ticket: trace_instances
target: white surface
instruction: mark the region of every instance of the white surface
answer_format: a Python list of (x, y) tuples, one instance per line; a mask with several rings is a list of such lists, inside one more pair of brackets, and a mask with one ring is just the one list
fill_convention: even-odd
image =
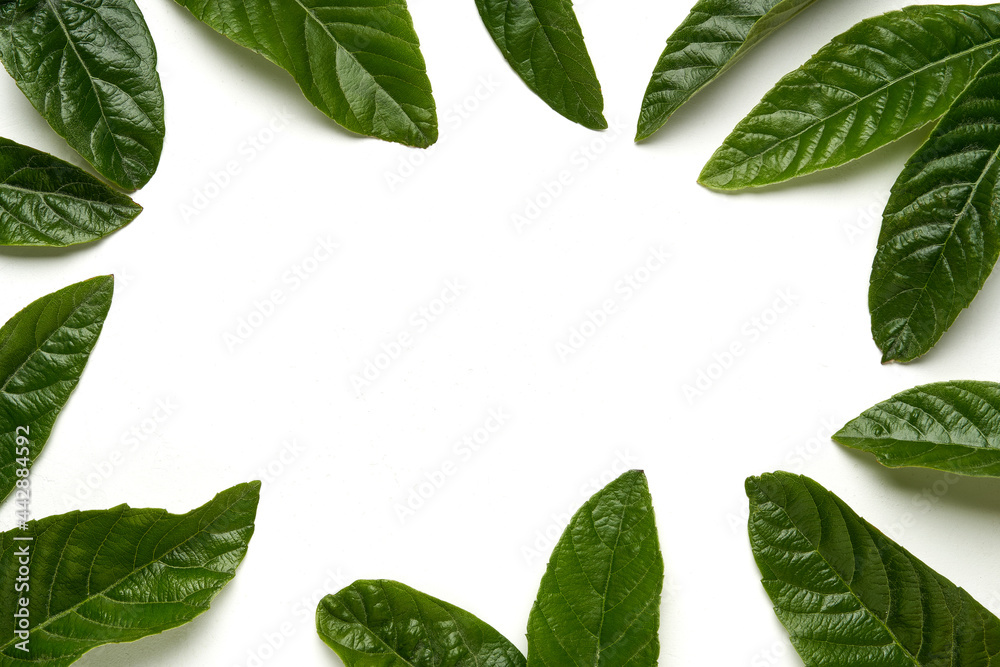
[[(800, 665), (769, 607), (745, 538), (743, 478), (779, 468), (810, 474), (996, 612), (1000, 612), (994, 557), (1000, 547), (1000, 502), (990, 482), (962, 481), (936, 496), (937, 473), (886, 471), (831, 444), (828, 434), (867, 407), (913, 385), (942, 379), (1000, 379), (1000, 359), (993, 344), (1000, 321), (1000, 288), (992, 281), (932, 353), (913, 365), (882, 367), (868, 330), (867, 285), (878, 225), (872, 223), (915, 137), (845, 168), (763, 193), (724, 197), (699, 188), (694, 179), (713, 150), (774, 81), (855, 21), (898, 3), (820, 3), (684, 108), (649, 143), (632, 145), (638, 103), (665, 38), (687, 13), (687, 3), (581, 1), (578, 13), (605, 93), (611, 130), (600, 135), (573, 124), (546, 108), (510, 71), (482, 28), (472, 1), (411, 3), (441, 115), (441, 141), (427, 153), (347, 134), (310, 106), (284, 72), (217, 35), (168, 0), (141, 0), (158, 47), (167, 105), (168, 137), (159, 172), (135, 198), (147, 209), (132, 226), (95, 245), (68, 252), (0, 251), (0, 320), (42, 295), (93, 274), (117, 274), (115, 303), (89, 367), (33, 473), (34, 515), (127, 503), (186, 511), (280, 459), (284, 440), (295, 440), (302, 451), (265, 485), (250, 555), (209, 612), (187, 626), (140, 642), (95, 649), (79, 665), (201, 666), (278, 665), (338, 665), (311, 625), (316, 598), (358, 578), (394, 578), (468, 608), (525, 648), (524, 628), (550, 545), (533, 559), (526, 556), (540, 533), (558, 533), (559, 514), (573, 512), (623, 460), (649, 474), (668, 575), (662, 622), (663, 665)], [(2, 80), (2, 135), (75, 159), (7, 79)], [(414, 334), (412, 345), (359, 398), (349, 379), (401, 332)], [(609, 297), (620, 310), (565, 364), (555, 347)], [(564, 169), (573, 181), (531, 227), (518, 233), (510, 219)], [(448, 460), (458, 469), (410, 520), (400, 523), (395, 505)], [(693, 404), (682, 391), (733, 342), (745, 343), (745, 353)], [(286, 298), (246, 342), (230, 351), (224, 339), (274, 289)], [(631, 300), (614, 286), (661, 245), (672, 257)], [(452, 445), (484, 423), (492, 408), (509, 414), (509, 422), (467, 461)], [(411, 320), (453, 279), (465, 290), (438, 320), (421, 332)], [(231, 160), (242, 170), (199, 214), (185, 222), (182, 212)], [(283, 278), (329, 236), (341, 248), (298, 287)], [(120, 439), (155, 414), (157, 400), (178, 406), (142, 444), (128, 451)], [(755, 339), (745, 333), (784, 289), (796, 303)], [(285, 113), (288, 125), (252, 160), (245, 142)], [(87, 477), (118, 449), (124, 461), (89, 489)], [(423, 163), (392, 192), (385, 175), (423, 157)], [(495, 91), (472, 103), (483, 78), (497, 83)], [(285, 632), (279, 650), (267, 651), (268, 635)], [(478, 106), (462, 119), (454, 105)], [(893, 531), (908, 513), (912, 526)]]

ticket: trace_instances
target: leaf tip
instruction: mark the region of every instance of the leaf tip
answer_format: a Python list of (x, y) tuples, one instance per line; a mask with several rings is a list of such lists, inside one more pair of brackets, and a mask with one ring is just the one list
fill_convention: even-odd
[(578, 120), (580, 124), (589, 129), (597, 131), (600, 131), (608, 129), (609, 125), (606, 119), (602, 113), (597, 113), (592, 117), (585, 118)]
[(636, 135), (635, 133), (634, 142), (639, 143), (643, 141), (651, 136), (655, 130), (651, 130), (640, 123), (637, 126)]
[(93, 287), (92, 296), (99, 293), (107, 292), (108, 299), (113, 298), (115, 281), (113, 273), (94, 277), (79, 284), (82, 285), (89, 285)]

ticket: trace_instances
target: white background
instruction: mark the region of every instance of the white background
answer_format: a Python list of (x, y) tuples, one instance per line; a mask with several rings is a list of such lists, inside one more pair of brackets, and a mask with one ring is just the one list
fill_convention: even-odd
[[(971, 479), (947, 485), (936, 472), (888, 471), (829, 442), (829, 434), (868, 406), (920, 383), (956, 379), (999, 379), (1000, 288), (992, 281), (935, 349), (918, 363), (883, 367), (869, 331), (867, 284), (885, 194), (920, 137), (911, 137), (850, 166), (749, 195), (716, 195), (696, 185), (696, 175), (716, 146), (776, 80), (858, 19), (899, 6), (890, 2), (819, 3), (684, 108), (650, 142), (632, 144), (640, 100), (664, 39), (688, 12), (686, 3), (583, 1), (577, 11), (605, 93), (610, 130), (595, 134), (545, 107), (511, 72), (481, 25), (472, 0), (410, 4), (442, 119), (440, 145), (426, 153), (348, 134), (309, 105), (286, 73), (216, 34), (168, 0), (140, 1), (158, 48), (167, 108), (168, 138), (157, 175), (135, 198), (147, 208), (134, 224), (102, 242), (68, 251), (0, 250), (0, 321), (41, 295), (97, 274), (117, 274), (115, 303), (86, 373), (33, 472), (34, 515), (128, 504), (186, 512), (228, 486), (267, 474), (251, 549), (234, 580), (196, 622), (153, 638), (94, 650), (80, 665), (338, 665), (312, 628), (315, 601), (358, 578), (394, 578), (471, 610), (524, 648), (527, 616), (559, 523), (626, 462), (648, 474), (666, 563), (661, 662), (668, 665), (798, 665), (761, 589), (745, 533), (744, 477), (781, 468), (813, 476), (921, 558), (1000, 613), (1000, 583), (995, 572), (1000, 501), (995, 484)], [(80, 162), (25, 101), (11, 80), (0, 80), (2, 135)], [(619, 309), (578, 352), (562, 360), (555, 347), (609, 297)], [(412, 343), (359, 397), (350, 379), (401, 333), (416, 333)], [(628, 300), (614, 285), (643, 264), (651, 247), (669, 250), (670, 261)], [(492, 408), (509, 414), (509, 422), (467, 461), (453, 446), (483, 424)], [(458, 469), (404, 522), (396, 512), (415, 488), (450, 460)], [(512, 221), (564, 169), (573, 181), (526, 229)], [(449, 279), (465, 285), (462, 296), (421, 333), (410, 318), (435, 300)], [(736, 341), (746, 351), (691, 401), (683, 390)], [(276, 289), (285, 299), (233, 350), (225, 340)], [(213, 175), (232, 161), (241, 170), (224, 189), (213, 187)], [(326, 237), (340, 245), (326, 262), (306, 262)], [(783, 290), (796, 304), (774, 319), (768, 309)], [(298, 288), (283, 276), (303, 265), (316, 269)], [(122, 440), (133, 429), (153, 431), (134, 449)], [(157, 400), (178, 406), (154, 428)], [(281, 464), (285, 441), (302, 450)], [(286, 128), (269, 135), (269, 122), (285, 117)], [(389, 174), (407, 176), (391, 190)]]

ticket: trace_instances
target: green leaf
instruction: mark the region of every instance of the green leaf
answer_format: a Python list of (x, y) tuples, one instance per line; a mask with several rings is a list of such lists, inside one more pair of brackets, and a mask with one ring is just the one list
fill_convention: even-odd
[(156, 68), (156, 52), (149, 30), (134, 0), (93, 0), (85, 3), (66, 0), (9, 0), (0, 7), (0, 59), (29, 101), (61, 136), (105, 177), (129, 191), (143, 186), (155, 172), (161, 153), (165, 131), (163, 97)]
[(590, 129), (604, 129), (609, 126), (603, 115), (604, 102), (601, 87), (585, 44), (581, 29), (573, 9), (572, 0), (475, 0), (480, 15), (490, 35), (509, 64), (533, 92), (553, 109), (565, 117)]
[(997, 191), (1000, 148), (1000, 55), (985, 65), (909, 161), (894, 185), (886, 207), (871, 276), (869, 299), (873, 337), (883, 353), (883, 361), (910, 361), (929, 351), (983, 287), (1000, 254), (1000, 202)]
[[(27, 582), (31, 588), (20, 593), (26, 600), (30, 627), (27, 654), (16, 646), (24, 639), (15, 634), (14, 622), (0, 624), (0, 654), (6, 667), (37, 665), (56, 667), (71, 664), (88, 651), (103, 644), (133, 641), (186, 623), (207, 610), (212, 600), (234, 575), (247, 550), (252, 535), (261, 482), (253, 482), (228, 488), (202, 507), (177, 516), (160, 509), (132, 509), (125, 504), (109, 510), (74, 512), (29, 522), (25, 530), (15, 529), (0, 535), (0, 578), (4, 591), (15, 591), (20, 563), (19, 550), (27, 548), (30, 554)], [(20, 608), (17, 595), (0, 595), (0, 615), (11, 620)], [(180, 664), (199, 664), (197, 656), (181, 657)]]
[(529, 617), (528, 628), (528, 665), (567, 666), (646, 667), (657, 664), (659, 653), (659, 610), (664, 571), (651, 499), (645, 476), (642, 471), (629, 471), (589, 499), (574, 516), (555, 547)]
[(394, 581), (356, 581), (336, 594), (325, 596), (318, 605), (316, 617), (317, 630), (322, 640), (336, 652), (348, 667), (368, 665), (383, 667), (524, 667), (524, 657), (511, 643), (490, 626), (466, 611)]
[(18, 470), (30, 467), (45, 445), (57, 417), (77, 384), (100, 334), (112, 301), (113, 281), (112, 276), (102, 276), (70, 286), (37, 300), (15, 315), (0, 330), (0, 501), (11, 492), (19, 478)]
[(774, 604), (775, 612), (807, 667), (850, 667), (981, 666), (993, 665), (1000, 650), (1000, 621), (964, 591), (937, 573), (858, 516), (845, 503), (811, 479), (782, 472), (747, 479), (746, 490), (750, 503), (749, 531), (752, 548), (766, 592)]
[(833, 439), (842, 445), (874, 454), (881, 464), (893, 468), (911, 466), (929, 468), (971, 476), (1000, 477), (1000, 384), (980, 381), (954, 381), (924, 385), (902, 392), (864, 412), (834, 435)]
[(127, 225), (141, 212), (142, 208), (126, 196), (112, 189), (80, 169), (53, 156), (0, 137), (0, 245), (61, 247), (94, 241)]
[(830, 42), (800, 68), (784, 77), (736, 128), (707, 163), (698, 181), (714, 189), (730, 190), (767, 185), (849, 162), (897, 139), (943, 115), (982, 66), (1000, 52), (1000, 5), (976, 6), (912, 6), (863, 21)]
[(739, 61), (754, 47), (816, 0), (699, 0), (683, 23), (671, 35), (655, 67), (643, 100), (637, 128), (636, 141), (641, 141), (656, 132), (680, 106)]
[(436, 111), (430, 83), (411, 17), (403, 0), (176, 0), (203, 22), (235, 42), (256, 52), (291, 73), (308, 100), (325, 114), (350, 131), (416, 147), (427, 147), (438, 139)]

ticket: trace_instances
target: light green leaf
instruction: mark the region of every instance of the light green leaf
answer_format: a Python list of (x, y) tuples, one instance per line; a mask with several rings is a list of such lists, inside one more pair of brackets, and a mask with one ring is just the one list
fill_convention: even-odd
[(553, 109), (565, 117), (590, 129), (604, 129), (609, 126), (603, 115), (604, 102), (601, 87), (585, 44), (581, 29), (574, 12), (572, 0), (475, 0), (480, 15), (490, 35), (509, 64), (534, 93)]
[(719, 190), (733, 190), (770, 184), (846, 163), (891, 142), (943, 115), (982, 66), (1000, 52), (1000, 5), (974, 6), (913, 6), (862, 21), (826, 45), (802, 67), (783, 78), (739, 125), (710, 159), (699, 179), (702, 184)]
[(929, 468), (971, 476), (1000, 477), (1000, 384), (980, 381), (954, 381), (924, 385), (902, 392), (862, 413), (833, 436), (835, 441), (845, 446), (874, 454), (881, 464), (892, 468), (910, 466)]
[(291, 73), (308, 100), (325, 114), (350, 131), (416, 147), (428, 147), (438, 138), (437, 116), (430, 83), (410, 14), (403, 0), (178, 0), (199, 19), (235, 42), (256, 52)]
[(637, 128), (636, 141), (641, 141), (656, 132), (680, 106), (739, 61), (754, 47), (816, 0), (699, 0), (683, 23), (671, 35), (655, 67), (643, 100)]
[(100, 334), (111, 303), (113, 292), (113, 276), (102, 276), (72, 285), (35, 301), (11, 318), (0, 330), (0, 501), (10, 493), (19, 477), (17, 470), (30, 467), (45, 445), (57, 417), (77, 384)]
[(142, 208), (126, 196), (114, 190), (82, 170), (50, 155), (0, 137), (0, 245), (58, 247), (90, 242), (113, 232), (128, 224), (141, 212)]
[(763, 576), (762, 582), (779, 618), (807, 667), (948, 667), (996, 666), (1000, 647), (1000, 621), (963, 590), (944, 578), (862, 519), (841, 500), (811, 479), (782, 472), (747, 479), (746, 490), (750, 503), (749, 534), (754, 556)]
[(894, 185), (886, 207), (871, 276), (869, 299), (873, 337), (883, 353), (883, 361), (910, 361), (930, 350), (984, 285), (1000, 254), (1000, 200), (997, 192), (1000, 149), (1000, 55), (985, 65), (909, 161)]
[(0, 59), (29, 101), (61, 136), (105, 177), (129, 191), (141, 187), (152, 177), (159, 161), (165, 134), (163, 96), (156, 68), (156, 52), (149, 30), (134, 0), (89, 0), (81, 3), (64, 0), (10, 0), (0, 6)]
[[(29, 522), (24, 530), (16, 529), (0, 534), (0, 583), (5, 591), (15, 591), (23, 548), (29, 552), (27, 583), (30, 587), (19, 594), (26, 599), (30, 630), (26, 652), (17, 647), (24, 639), (16, 634), (13, 621), (0, 624), (0, 654), (6, 667), (36, 666), (59, 667), (73, 663), (88, 651), (103, 644), (133, 641), (186, 623), (207, 610), (212, 600), (234, 575), (247, 550), (253, 530), (261, 483), (253, 482), (226, 489), (202, 507), (178, 516), (161, 509), (134, 509), (124, 505), (107, 510), (73, 512)], [(0, 597), (0, 615), (11, 620), (20, 608), (19, 596), (6, 593)], [(202, 664), (198, 656), (181, 657), (181, 664)]]
[(519, 651), (493, 628), (468, 612), (399, 583), (386, 580), (356, 582), (333, 595), (327, 595), (318, 605), (316, 617), (317, 630), (322, 640), (338, 654), (347, 666), (413, 667), (524, 667), (525, 660)]
[(657, 664), (659, 653), (659, 610), (664, 571), (651, 499), (645, 476), (641, 471), (629, 471), (592, 497), (574, 516), (555, 547), (529, 617), (528, 630), (528, 664), (534, 666), (559, 666), (646, 667)]

